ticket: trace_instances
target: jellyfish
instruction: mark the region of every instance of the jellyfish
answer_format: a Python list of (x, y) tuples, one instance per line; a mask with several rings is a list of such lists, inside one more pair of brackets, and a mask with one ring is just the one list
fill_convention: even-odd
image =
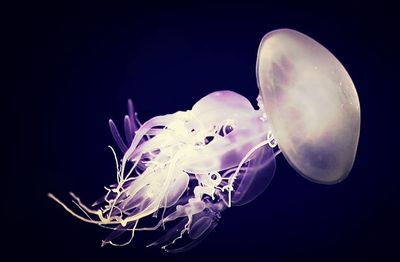
[[(77, 219), (112, 230), (110, 234), (102, 241), (102, 245), (124, 246), (132, 241), (137, 231), (161, 231), (161, 236), (147, 246), (160, 246), (163, 250), (173, 253), (186, 251), (198, 245), (217, 225), (224, 210), (233, 206), (241, 206), (254, 200), (268, 187), (274, 175), (276, 167), (275, 157), (281, 153), (299, 174), (311, 181), (323, 184), (335, 184), (346, 178), (352, 168), (356, 153), (360, 129), (360, 106), (356, 90), (350, 76), (340, 62), (323, 46), (311, 38), (297, 31), (289, 29), (279, 29), (266, 34), (261, 41), (258, 52), (256, 66), (256, 75), (259, 92), (256, 109), (245, 96), (228, 90), (216, 91), (202, 98), (189, 110), (154, 117), (142, 124), (139, 120), (132, 101), (128, 99), (128, 114), (124, 117), (123, 134), (118, 129), (113, 120), (109, 120), (109, 128), (122, 157), (110, 146), (116, 165), (116, 183), (105, 188), (106, 194), (90, 206), (85, 205), (74, 193), (70, 193), (75, 208), (69, 207), (51, 193), (47, 195)], [(123, 242), (118, 241), (122, 234), (130, 234), (128, 240)]]

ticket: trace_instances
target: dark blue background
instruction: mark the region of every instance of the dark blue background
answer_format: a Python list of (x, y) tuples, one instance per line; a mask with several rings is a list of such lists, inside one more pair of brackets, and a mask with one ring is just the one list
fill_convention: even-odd
[[(7, 249), (15, 260), (126, 261), (195, 261), (225, 260), (306, 261), (393, 261), (399, 258), (395, 248), (399, 246), (397, 231), (399, 221), (398, 172), (395, 168), (397, 147), (396, 100), (397, 49), (398, 43), (395, 32), (400, 27), (394, 8), (384, 4), (346, 3), (300, 3), (278, 5), (274, 2), (259, 4), (160, 4), (113, 5), (101, 3), (80, 5), (64, 4), (21, 4), (17, 6), (9, 27), (12, 33), (14, 61), (17, 71), (16, 86), (19, 131), (16, 173), (6, 177), (6, 191), (7, 214), (6, 219)], [(100, 245), (108, 232), (75, 219), (46, 197), (46, 192), (52, 192), (68, 203), (68, 191), (73, 191), (89, 204), (104, 193), (103, 186), (115, 182), (114, 161), (106, 145), (114, 144), (106, 122), (112, 117), (121, 126), (127, 99), (132, 98), (142, 121), (158, 115), (189, 109), (200, 98), (213, 91), (228, 89), (246, 96), (254, 103), (258, 93), (255, 75), (255, 64), (258, 45), (263, 35), (271, 30), (285, 27), (295, 29), (307, 34), (323, 44), (345, 65), (357, 88), (362, 110), (361, 135), (357, 157), (351, 175), (342, 183), (332, 186), (314, 184), (297, 175), (282, 156), (278, 156), (276, 177), (266, 191), (257, 199), (246, 206), (232, 208), (223, 213), (220, 224), (198, 248), (183, 254), (169, 255), (155, 248), (143, 248), (150, 239), (144, 234), (138, 234), (132, 245), (120, 248)]]

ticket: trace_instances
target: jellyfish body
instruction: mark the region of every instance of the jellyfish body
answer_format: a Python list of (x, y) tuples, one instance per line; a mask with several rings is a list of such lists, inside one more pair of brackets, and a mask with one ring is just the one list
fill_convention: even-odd
[[(247, 204), (261, 194), (271, 182), (275, 172), (275, 158), (282, 150), (291, 165), (301, 174), (313, 181), (324, 183), (333, 183), (341, 180), (347, 175), (353, 163), (359, 135), (359, 105), (356, 92), (349, 76), (341, 64), (324, 48), (313, 40), (295, 31), (286, 29), (275, 31), (265, 36), (261, 43), (257, 60), (257, 77), (261, 95), (257, 99), (259, 108), (255, 109), (246, 98), (232, 91), (216, 91), (202, 98), (189, 110), (155, 117), (141, 124), (137, 118), (132, 102), (128, 100), (128, 114), (124, 119), (124, 139), (113, 122), (109, 121), (111, 132), (123, 155), (120, 160), (112, 147), (116, 163), (117, 183), (106, 188), (107, 193), (89, 208), (72, 193), (73, 201), (81, 213), (74, 211), (53, 195), (48, 195), (78, 219), (113, 230), (111, 234), (104, 240), (102, 244), (125, 245), (130, 243), (137, 231), (162, 231), (163, 235), (148, 246), (159, 245), (168, 252), (182, 252), (195, 246), (217, 226), (222, 211), (229, 207)], [(125, 243), (117, 244), (115, 239), (124, 233), (131, 233), (130, 239)], [(349, 119), (339, 117), (345, 113), (349, 113)]]

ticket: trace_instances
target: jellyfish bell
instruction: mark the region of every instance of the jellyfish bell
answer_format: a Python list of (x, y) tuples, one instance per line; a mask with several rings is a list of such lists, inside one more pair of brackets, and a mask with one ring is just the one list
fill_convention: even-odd
[(360, 106), (357, 93), (351, 78), (341, 63), (323, 46), (311, 38), (299, 32), (288, 29), (281, 29), (270, 32), (264, 36), (259, 46), (256, 69), (258, 84), (265, 112), (271, 124), (272, 131), (277, 142), (285, 157), (293, 168), (306, 178), (312, 181), (325, 184), (333, 184), (341, 181), (347, 176), (351, 169), (355, 158), (359, 137), (360, 127)]

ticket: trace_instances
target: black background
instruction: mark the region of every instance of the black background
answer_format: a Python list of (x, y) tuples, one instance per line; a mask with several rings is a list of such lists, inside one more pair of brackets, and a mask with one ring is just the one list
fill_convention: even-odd
[[(397, 161), (397, 111), (398, 41), (399, 22), (395, 7), (382, 3), (347, 2), (343, 3), (273, 3), (239, 3), (203, 4), (185, 3), (112, 5), (108, 3), (78, 4), (20, 3), (15, 7), (7, 26), (11, 33), (15, 89), (18, 120), (17, 164), (12, 173), (6, 175), (5, 202), (6, 255), (10, 255), (9, 260), (44, 261), (198, 261), (230, 260), (269, 261), (394, 261), (398, 258), (399, 235), (395, 233), (399, 226), (399, 172), (395, 169)], [(146, 120), (154, 116), (189, 109), (199, 99), (212, 91), (228, 89), (244, 95), (254, 104), (258, 93), (255, 76), (255, 64), (258, 44), (264, 34), (277, 28), (292, 28), (311, 36), (326, 47), (345, 65), (357, 88), (361, 105), (361, 134), (356, 161), (349, 177), (342, 183), (332, 186), (315, 185), (296, 174), (281, 155), (277, 160), (277, 171), (273, 182), (261, 196), (246, 206), (229, 209), (223, 213), (219, 226), (194, 250), (178, 255), (164, 254), (160, 249), (143, 247), (150, 240), (146, 234), (139, 234), (129, 247), (99, 247), (108, 231), (78, 221), (45, 196), (50, 191), (68, 203), (68, 190), (76, 193), (89, 204), (103, 194), (103, 186), (115, 182), (114, 161), (107, 145), (114, 144), (106, 122), (112, 117), (121, 126), (128, 98), (132, 98), (141, 119)]]

